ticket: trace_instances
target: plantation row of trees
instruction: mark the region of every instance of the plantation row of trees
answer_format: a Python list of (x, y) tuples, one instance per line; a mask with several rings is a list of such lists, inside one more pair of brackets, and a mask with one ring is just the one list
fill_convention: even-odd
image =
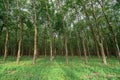
[(34, 65), (36, 63), (36, 59), (38, 55), (43, 55), (45, 56), (50, 55), (50, 60), (52, 63), (52, 57), (56, 55), (62, 55), (66, 56), (66, 62), (68, 65), (68, 55), (72, 56), (76, 55), (80, 57), (83, 55), (85, 56), (85, 62), (88, 63), (88, 61), (89, 57), (94, 55), (97, 56), (102, 59), (104, 64), (107, 64), (106, 56), (109, 57), (113, 55), (120, 61), (120, 48), (119, 50), (120, 42), (120, 1), (118, 0), (0, 0), (0, 56), (5, 55), (3, 60), (5, 63), (7, 56), (11, 55), (13, 56), (17, 56), (17, 63), (19, 63), (20, 59), (21, 56), (24, 55), (33, 56), (33, 61)]

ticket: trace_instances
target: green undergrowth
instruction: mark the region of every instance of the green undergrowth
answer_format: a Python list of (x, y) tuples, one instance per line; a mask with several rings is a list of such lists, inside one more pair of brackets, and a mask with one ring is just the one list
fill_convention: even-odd
[(120, 80), (120, 64), (119, 64), (117, 59), (113, 57), (107, 59), (108, 63), (108, 65), (104, 65), (102, 62), (102, 60), (97, 58), (98, 57), (91, 57), (88, 64), (85, 64), (84, 59), (84, 57), (80, 58), (75, 56), (76, 57), (69, 57), (69, 64), (67, 65), (66, 66), (65, 57), (61, 56), (58, 56), (54, 58), (52, 63), (50, 63), (49, 58), (50, 57), (39, 57), (37, 58), (37, 62), (34, 66), (32, 63), (32, 57), (28, 57), (24, 56), (20, 58), (22, 59), (21, 60), (19, 64), (16, 63), (16, 58), (14, 57), (8, 57), (6, 63), (3, 63), (2, 61), (3, 57), (0, 57), (0, 80)]

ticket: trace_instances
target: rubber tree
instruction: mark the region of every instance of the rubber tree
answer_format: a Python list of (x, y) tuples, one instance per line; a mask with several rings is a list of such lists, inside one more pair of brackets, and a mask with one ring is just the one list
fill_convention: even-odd
[(116, 49), (118, 57), (119, 63), (120, 61), (120, 51), (118, 43), (116, 37), (115, 33), (113, 29), (113, 26), (111, 25), (109, 20), (107, 14), (105, 14), (104, 5), (103, 6), (103, 1), (99, 0), (97, 0), (97, 1), (101, 7), (102, 11), (104, 17), (106, 22), (108, 25), (109, 30), (112, 36), (112, 39)]
[(36, 8), (36, 0), (32, 0), (33, 8), (34, 15), (33, 19), (34, 31), (34, 51), (33, 60), (33, 64), (36, 64), (37, 52), (37, 39), (38, 41), (37, 37), (38, 33), (37, 28), (37, 21)]
[(17, 2), (18, 15), (18, 27), (20, 27), (20, 35), (18, 45), (17, 60), (17, 63), (19, 63), (21, 54), (21, 49), (22, 41), (22, 37), (23, 31), (22, 33), (23, 25), (21, 12), (21, 4), (19, 0), (17, 0), (16, 4)]
[[(82, 3), (83, 9), (84, 11), (87, 19), (86, 19), (89, 26), (94, 37), (100, 47), (101, 51), (102, 59), (104, 64), (107, 65), (106, 57), (105, 54), (103, 44), (103, 40), (101, 39), (99, 34), (98, 33), (98, 38), (95, 31), (95, 29), (94, 29), (88, 14), (86, 7), (84, 2)], [(97, 21), (95, 17), (96, 16), (93, 16), (95, 20), (96, 21)], [(98, 26), (96, 22), (96, 28)]]
[(8, 46), (9, 34), (9, 26), (8, 28), (9, 24), (8, 26), (9, 22), (8, 19), (9, 21), (9, 0), (8, 0), (5, 2), (6, 1), (3, 2), (6, 10), (6, 15), (5, 22), (6, 32), (5, 45), (4, 58), (3, 60), (5, 63), (8, 52)]

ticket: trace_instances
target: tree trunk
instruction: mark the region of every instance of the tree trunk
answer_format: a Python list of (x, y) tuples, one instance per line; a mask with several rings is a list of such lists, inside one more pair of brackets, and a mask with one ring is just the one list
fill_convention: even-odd
[(85, 37), (83, 32), (81, 36), (82, 36), (82, 44), (84, 53), (85, 59), (85, 63), (88, 64), (88, 60), (86, 48), (85, 43)]
[(65, 46), (66, 58), (66, 64), (68, 64), (68, 52), (67, 41), (67, 37), (65, 35)]
[(98, 58), (100, 58), (100, 54), (99, 49), (97, 43), (94, 45), (96, 46), (96, 50)]
[(53, 33), (51, 24), (50, 19), (51, 21), (50, 15), (48, 11), (48, 6), (46, 2), (46, 7), (47, 11), (46, 15), (48, 20), (48, 25), (50, 29), (50, 62), (52, 62), (53, 58)]
[(87, 34), (85, 30), (84, 32), (86, 39), (86, 49), (87, 51), (86, 52), (88, 53), (89, 59), (91, 56), (89, 48), (89, 40), (87, 38)]
[[(103, 62), (105, 65), (107, 64), (105, 55), (103, 45), (104, 44), (99, 41), (103, 41), (102, 40), (100, 36), (99, 29), (98, 32), (98, 36), (97, 38), (96, 33), (94, 29), (93, 30), (93, 26), (90, 20), (89, 16), (87, 12), (86, 7), (83, 1), (83, 8), (88, 21), (87, 21), (89, 25), (95, 40), (95, 42), (96, 40), (99, 45), (101, 50), (101, 51)], [(98, 26), (96, 16), (93, 9), (93, 4), (92, 7), (92, 13), (95, 20), (96, 26), (97, 28)]]
[(29, 44), (28, 51), (28, 55), (30, 58), (31, 55), (31, 50), (32, 52), (31, 48), (32, 49), (30, 45), (31, 41), (30, 43), (30, 33), (28, 29), (28, 40), (29, 40), (28, 44), (29, 42), (28, 46)]
[(18, 48), (17, 57), (17, 63), (19, 63), (20, 58), (21, 54), (21, 50), (22, 38), (22, 29), (23, 25), (22, 24), (22, 20), (20, 16), (20, 36), (18, 44)]
[(46, 25), (45, 23), (44, 35), (44, 55), (46, 58), (46, 54), (47, 50), (46, 52), (47, 48), (45, 47), (47, 47), (46, 43), (47, 45), (46, 36)]
[(103, 62), (106, 66), (107, 64), (107, 63), (105, 55), (103, 46), (102, 42), (100, 43), (99, 43), (101, 51)]
[(70, 33), (70, 39), (69, 37), (70, 43), (69, 42), (70, 46), (70, 51), (72, 58), (74, 56), (72, 44), (71, 34), (72, 32), (72, 27)]
[(66, 60), (66, 64), (68, 64), (68, 52), (67, 39), (67, 29), (65, 24), (64, 15), (63, 11), (60, 5), (60, 1), (58, 0), (57, 2), (59, 7), (62, 18), (62, 23), (64, 31), (64, 39), (65, 45), (64, 43), (65, 50)]
[(79, 41), (78, 37), (78, 33), (76, 32), (77, 37), (77, 41), (78, 53), (81, 58), (81, 54)]
[(20, 9), (19, 0), (17, 0), (17, 7), (19, 12), (18, 17), (18, 24), (20, 25), (18, 25), (20, 28), (20, 35), (19, 39), (18, 46), (17, 58), (17, 62), (18, 64), (20, 59), (21, 53), (21, 49), (22, 37), (22, 26), (23, 28), (22, 18), (20, 12), (21, 12)]
[[(78, 43), (80, 43), (79, 40), (78, 32), (75, 28), (75, 32), (77, 40), (78, 53), (81, 58), (80, 44)], [(75, 6), (75, 12), (78, 18), (78, 23), (80, 20), (80, 16), (78, 11), (76, 7), (76, 3)], [(73, 24), (74, 24), (74, 23), (73, 22)]]
[(45, 43), (44, 55), (46, 58), (47, 48), (46, 44), (46, 40), (45, 38), (45, 42), (44, 45)]
[(52, 62), (52, 58), (53, 54), (52, 56), (53, 51), (52, 44), (52, 38), (50, 41), (50, 62)]
[(36, 16), (36, 3), (35, 5), (36, 0), (33, 0), (33, 5), (34, 17), (34, 53), (33, 60), (33, 64), (36, 64), (37, 51), (37, 27), (36, 23), (37, 25)]
[(105, 17), (106, 21), (107, 25), (108, 23), (109, 30), (112, 36), (112, 39), (115, 45), (116, 50), (118, 55), (118, 59), (120, 63), (120, 51), (118, 43), (116, 37), (115, 33), (113, 29), (113, 27), (110, 23), (108, 17), (105, 13), (104, 9), (104, 5), (98, 0), (97, 0), (100, 5), (102, 9), (103, 15)]
[(63, 51), (63, 44), (62, 37), (60, 36), (61, 48), (60, 50), (62, 51), (60, 51), (62, 56), (63, 56), (64, 52)]
[(6, 33), (5, 46), (4, 59), (3, 60), (5, 63), (8, 51), (8, 46), (9, 34), (8, 22), (9, 10), (9, 0), (7, 0), (7, 4), (5, 4), (5, 2), (4, 2), (6, 10), (7, 13), (6, 18), (5, 24), (6, 26)]
[(9, 32), (8, 27), (8, 23), (6, 21), (6, 36), (5, 43), (5, 47), (4, 58), (3, 60), (5, 63), (7, 55), (8, 51), (8, 42)]

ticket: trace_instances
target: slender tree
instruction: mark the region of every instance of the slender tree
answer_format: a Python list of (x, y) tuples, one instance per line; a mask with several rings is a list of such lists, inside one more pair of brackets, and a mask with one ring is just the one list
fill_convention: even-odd
[(33, 19), (34, 23), (33, 21), (34, 27), (34, 53), (33, 60), (33, 64), (36, 64), (37, 51), (37, 34), (38, 36), (37, 31), (37, 21), (36, 8), (36, 0), (32, 0), (33, 5), (34, 17)]
[(20, 2), (21, 1), (17, 0), (17, 4), (18, 12), (18, 25), (20, 28), (20, 35), (19, 39), (18, 46), (17, 59), (17, 63), (19, 63), (21, 54), (21, 50), (22, 38), (22, 29), (23, 25), (21, 13), (20, 6)]
[(6, 4), (4, 1), (4, 3), (6, 10), (6, 17), (5, 22), (6, 32), (5, 45), (4, 60), (3, 58), (3, 60), (5, 63), (8, 52), (8, 46), (9, 34), (9, 29), (8, 25), (9, 15), (9, 0), (7, 0)]
[[(99, 45), (101, 50), (102, 59), (104, 64), (107, 65), (106, 57), (104, 52), (103, 41), (103, 40), (99, 38), (101, 36), (99, 35), (98, 34), (99, 37), (97, 37), (95, 32), (93, 28), (93, 26), (90, 20), (88, 13), (86, 9), (85, 3), (83, 1), (83, 7), (85, 14), (87, 18), (87, 21), (89, 25), (93, 35), (95, 39)], [(96, 16), (93, 16), (95, 19), (97, 21), (95, 17)], [(96, 26), (98, 26), (97, 23)]]
[(99, 0), (101, 1), (97, 0), (99, 4), (101, 7), (103, 15), (105, 18), (106, 23), (108, 24), (109, 30), (112, 36), (112, 39), (115, 45), (116, 50), (118, 55), (118, 59), (120, 63), (120, 51), (118, 43), (116, 37), (115, 33), (113, 29), (113, 27), (110, 23), (108, 17), (105, 13), (103, 2), (104, 1)]

